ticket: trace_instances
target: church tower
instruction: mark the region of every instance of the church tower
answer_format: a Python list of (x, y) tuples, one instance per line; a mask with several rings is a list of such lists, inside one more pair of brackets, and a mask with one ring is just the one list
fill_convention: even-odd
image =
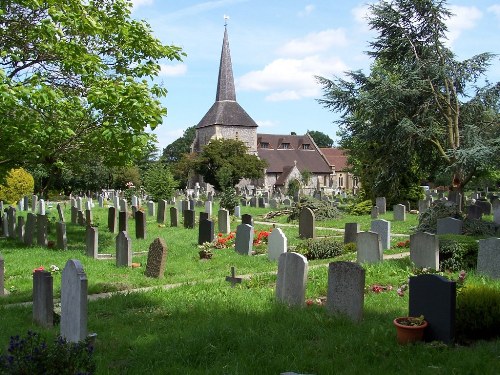
[(196, 136), (192, 146), (193, 152), (200, 152), (205, 145), (209, 143), (211, 139), (237, 139), (245, 143), (248, 148), (248, 152), (257, 155), (257, 124), (237, 102), (236, 97), (234, 80), (228, 39), (227, 26), (225, 28), (220, 63), (215, 102), (198, 124), (196, 127)]

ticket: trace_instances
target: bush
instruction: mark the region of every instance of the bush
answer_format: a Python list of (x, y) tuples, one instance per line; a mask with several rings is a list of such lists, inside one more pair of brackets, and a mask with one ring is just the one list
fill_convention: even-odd
[(64, 375), (85, 374), (91, 374), (95, 372), (96, 368), (95, 362), (93, 358), (93, 349), (88, 340), (82, 341), (78, 343), (70, 343), (60, 337), (50, 344), (47, 344), (45, 340), (37, 333), (29, 331), (26, 337), (23, 338), (18, 336), (11, 337), (8, 349), (6, 354), (0, 356), (0, 373), (4, 374), (60, 374)]
[(28, 172), (22, 168), (12, 169), (7, 173), (5, 180), (5, 185), (0, 185), (0, 200), (5, 202), (9, 204), (14, 204), (26, 195), (33, 193), (34, 185), (34, 180), (32, 175)]
[(458, 271), (462, 269), (475, 269), (477, 264), (478, 244), (476, 240), (467, 236), (459, 235), (439, 235), (439, 254), (440, 270), (447, 270)]
[(223, 190), (220, 195), (220, 204), (221, 208), (228, 210), (230, 215), (234, 215), (234, 209), (238, 204), (238, 198), (237, 196), (234, 188), (230, 188), (228, 187)]
[(500, 338), (500, 326), (498, 323), (500, 320), (500, 290), (487, 285), (469, 286), (468, 284), (457, 296), (456, 327), (457, 339), (465, 341), (471, 340)]
[(174, 190), (177, 188), (177, 184), (172, 174), (168, 168), (162, 162), (157, 162), (146, 172), (144, 178), (143, 177), (144, 188), (147, 194), (155, 201), (163, 200), (167, 200), (171, 198), (174, 194)]
[(371, 210), (373, 206), (373, 205), (371, 200), (366, 200), (364, 201), (363, 201), (353, 205), (353, 206), (349, 207), (348, 211), (350, 214), (359, 216), (363, 215), (367, 215), (371, 214)]
[(459, 210), (457, 205), (450, 202), (436, 201), (431, 207), (424, 212), (419, 214), (418, 219), (419, 223), (416, 229), (419, 232), (423, 232), (436, 233), (437, 229), (437, 220), (442, 218), (451, 217), (458, 219), (463, 220), (463, 214)]
[(297, 220), (299, 218), (300, 212), (303, 207), (308, 207), (313, 211), (315, 215), (315, 219), (319, 221), (329, 219), (337, 219), (342, 217), (342, 213), (335, 207), (331, 206), (329, 203), (315, 199), (311, 197), (302, 197), (296, 205), (292, 207), (292, 213), (288, 216), (287, 221)]
[(296, 247), (296, 252), (297, 252), (305, 256), (308, 260), (319, 259), (326, 259), (335, 257), (340, 255), (344, 253), (344, 244), (332, 238), (323, 238), (319, 239), (308, 239)]

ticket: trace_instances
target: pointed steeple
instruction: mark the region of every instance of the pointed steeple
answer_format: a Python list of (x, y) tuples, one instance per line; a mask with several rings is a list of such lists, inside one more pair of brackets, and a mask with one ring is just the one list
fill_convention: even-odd
[(234, 80), (230, 52), (227, 29), (227, 26), (225, 29), (223, 43), (222, 47), (220, 63), (218, 80), (216, 97), (216, 101), (236, 101), (236, 98)]

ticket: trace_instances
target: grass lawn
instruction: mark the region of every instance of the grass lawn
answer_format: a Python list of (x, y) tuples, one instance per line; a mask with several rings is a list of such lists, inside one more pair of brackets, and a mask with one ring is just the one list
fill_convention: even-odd
[[(0, 347), (5, 348), (11, 335), (25, 334), (30, 328), (52, 338), (58, 335), (59, 327), (44, 329), (32, 325), (32, 307), (11, 304), (31, 300), (32, 272), (35, 267), (57, 265), (61, 270), (68, 259), (79, 259), (87, 275), (90, 294), (152, 286), (159, 286), (147, 292), (120, 294), (88, 303), (88, 330), (97, 333), (95, 356), (99, 374), (277, 374), (288, 371), (311, 374), (496, 374), (500, 365), (500, 341), (479, 342), (469, 346), (445, 346), (439, 343), (398, 346), (392, 319), (408, 313), (408, 296), (399, 297), (394, 289), (406, 282), (413, 269), (408, 258), (387, 260), (375, 265), (366, 265), (366, 286), (364, 320), (358, 324), (328, 314), (323, 306), (316, 303), (301, 309), (284, 307), (274, 301), (277, 264), (268, 260), (265, 254), (251, 257), (238, 255), (233, 249), (215, 250), (212, 260), (199, 260), (197, 243), (198, 229), (173, 228), (157, 225), (156, 218), (148, 217), (147, 240), (136, 240), (133, 220), (129, 224), (134, 252), (145, 252), (154, 238), (162, 236), (168, 247), (167, 266), (163, 279), (147, 278), (143, 276), (147, 254), (135, 254), (133, 261), (142, 264), (140, 268), (116, 268), (114, 259), (98, 260), (85, 257), (84, 228), (67, 224), (69, 250), (65, 251), (37, 247), (27, 248), (13, 240), (0, 239), (0, 252), (5, 261), (5, 288), (12, 291), (9, 296), (0, 299)], [(354, 259), (353, 253), (335, 259), (310, 261), (306, 298), (314, 300), (327, 294), (327, 262), (339, 259)], [(99, 226), (99, 254), (115, 254), (114, 236), (106, 231), (106, 209), (94, 209), (94, 220)], [(368, 215), (363, 217), (346, 217), (338, 221), (317, 222), (318, 227), (343, 229), (345, 222), (360, 222), (362, 230), (368, 230), (370, 219)], [(408, 239), (410, 227), (417, 224), (415, 215), (407, 215), (408, 221), (404, 223), (392, 222), (392, 232), (403, 234), (397, 240)], [(224, 279), (230, 272), (230, 266), (235, 266), (238, 275), (253, 275), (233, 288)], [(297, 227), (282, 226), (291, 246), (300, 243)], [(252, 214), (256, 222), (267, 210), (247, 207), (242, 212)], [(494, 283), (470, 272), (467, 283)], [(54, 274), (54, 295), (59, 298), (61, 272)], [(338, 230), (318, 229), (318, 236), (343, 235)], [(375, 293), (369, 288), (373, 285), (393, 286), (393, 290)], [(181, 287), (165, 290), (160, 285), (182, 283)], [(272, 223), (256, 224), (258, 230), (270, 229)], [(53, 226), (48, 240), (55, 240), (55, 230)], [(392, 212), (381, 217), (391, 221)], [(230, 227), (234, 230), (238, 222), (233, 220)], [(277, 225), (284, 224), (281, 217)]]

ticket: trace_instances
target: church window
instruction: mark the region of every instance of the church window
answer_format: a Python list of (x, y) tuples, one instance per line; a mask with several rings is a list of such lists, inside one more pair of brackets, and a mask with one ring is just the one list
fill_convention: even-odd
[(310, 144), (302, 144), (302, 149), (307, 150), (311, 149), (310, 148)]
[(344, 185), (344, 180), (342, 175), (340, 175), (338, 181), (338, 185), (339, 187), (343, 187)]
[(281, 143), (280, 147), (278, 148), (283, 149), (290, 149), (290, 143)]

